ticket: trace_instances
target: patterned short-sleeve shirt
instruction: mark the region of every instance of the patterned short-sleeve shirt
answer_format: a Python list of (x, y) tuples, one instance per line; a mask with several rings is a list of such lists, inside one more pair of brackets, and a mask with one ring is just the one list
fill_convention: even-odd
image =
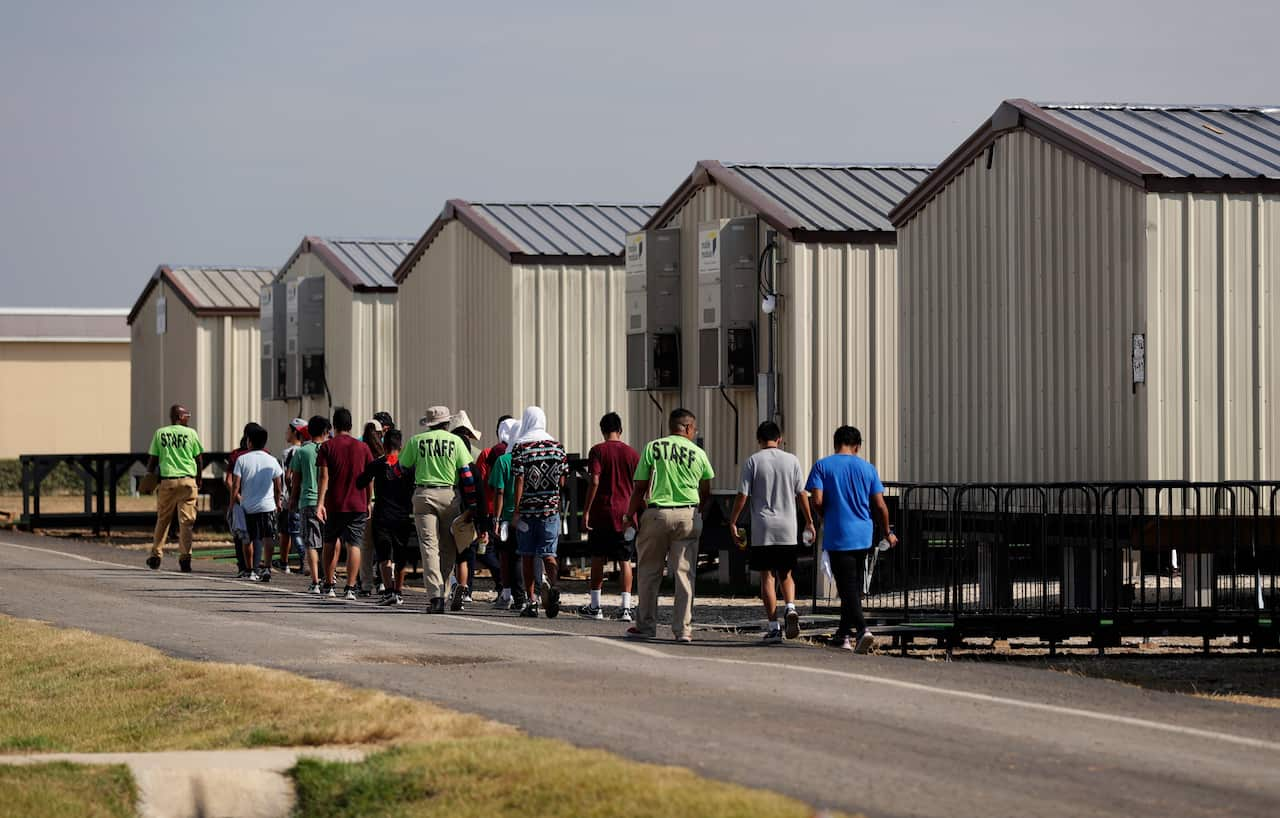
[(517, 444), (512, 448), (511, 470), (512, 478), (524, 477), (524, 486), (518, 511), (523, 517), (546, 518), (559, 513), (561, 504), (561, 482), (568, 474), (567, 456), (564, 447), (556, 440), (541, 440)]

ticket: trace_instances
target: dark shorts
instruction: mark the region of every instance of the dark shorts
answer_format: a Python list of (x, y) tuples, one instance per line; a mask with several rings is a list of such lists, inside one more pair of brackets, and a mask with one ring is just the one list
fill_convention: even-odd
[(751, 546), (748, 550), (748, 561), (749, 569), (753, 571), (771, 571), (777, 573), (782, 573), (794, 571), (802, 548), (797, 545), (769, 545), (767, 546)]
[(324, 538), (326, 542), (334, 542), (340, 540), (348, 547), (359, 547), (363, 545), (365, 528), (367, 523), (368, 515), (364, 512), (332, 512), (328, 514), (324, 529)]
[(276, 523), (277, 532), (286, 534), (294, 538), (300, 536), (301, 532), (301, 516), (299, 512), (291, 512), (287, 510), (282, 510), (277, 513)]
[(310, 507), (300, 510), (300, 530), (299, 535), (303, 549), (320, 550), (323, 545), (323, 527), (315, 512), (315, 507)]
[(390, 561), (400, 565), (406, 564), (416, 555), (417, 547), (413, 520), (406, 519), (397, 521), (379, 520), (373, 528), (373, 539), (376, 560), (381, 563)]
[(274, 539), (276, 532), (276, 512), (270, 511), (259, 513), (245, 513), (248, 542), (261, 542)]
[(635, 540), (627, 541), (622, 532), (615, 531), (611, 528), (593, 528), (588, 533), (587, 541), (589, 554), (593, 557), (599, 557), (612, 560), (618, 560), (635, 561)]

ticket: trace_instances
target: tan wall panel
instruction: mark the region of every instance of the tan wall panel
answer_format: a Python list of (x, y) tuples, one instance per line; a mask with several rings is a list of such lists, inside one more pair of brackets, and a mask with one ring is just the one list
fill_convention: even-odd
[(0, 401), (0, 459), (15, 458), (22, 454), (124, 452), (131, 450), (131, 416), (130, 343), (0, 342), (0, 383), (10, 390), (7, 400)]
[(1024, 131), (1000, 137), (990, 155), (984, 152), (899, 232), (902, 359), (901, 476), (912, 481), (1059, 480), (1131, 479), (1145, 471), (1146, 392), (1131, 389), (1129, 355), (1131, 333), (1143, 330), (1147, 292), (1142, 263), (1147, 247), (1145, 206), (1142, 193)]
[(129, 446), (131, 451), (139, 452), (147, 450), (154, 429), (164, 424), (165, 420), (162, 406), (163, 362), (163, 337), (155, 334), (155, 304), (158, 287), (146, 299), (141, 310), (130, 328), (131, 337), (130, 344), (130, 408), (131, 412)]
[(1280, 379), (1276, 363), (1278, 297), (1276, 244), (1280, 238), (1280, 197), (1240, 194), (1151, 194), (1146, 198), (1151, 218), (1151, 290), (1153, 294), (1148, 343), (1149, 382), (1154, 408), (1150, 424), (1152, 478), (1206, 480), (1275, 478), (1280, 449), (1273, 430), (1277, 421), (1275, 392)]

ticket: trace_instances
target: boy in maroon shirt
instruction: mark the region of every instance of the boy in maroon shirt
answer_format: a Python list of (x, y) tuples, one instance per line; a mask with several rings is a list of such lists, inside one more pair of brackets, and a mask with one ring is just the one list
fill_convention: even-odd
[(335, 575), (340, 552), (337, 544), (340, 539), (347, 549), (347, 584), (344, 590), (344, 598), (352, 600), (357, 599), (357, 588), (353, 583), (358, 580), (361, 557), (360, 545), (363, 541), (372, 490), (372, 485), (360, 489), (356, 482), (373, 458), (367, 445), (351, 434), (353, 420), (349, 410), (341, 407), (334, 410), (333, 421), (335, 436), (322, 445), (317, 454), (318, 492), (319, 500), (315, 514), (324, 525), (323, 563), (324, 581), (322, 596), (335, 597)]
[(588, 548), (592, 556), (590, 580), (591, 602), (578, 610), (581, 617), (603, 619), (601, 596), (605, 562), (611, 559), (619, 565), (621, 584), (621, 607), (617, 617), (620, 621), (631, 621), (632, 562), (636, 556), (634, 538), (627, 540), (622, 519), (627, 510), (634, 485), (633, 476), (639, 460), (638, 452), (622, 440), (622, 425), (620, 416), (612, 411), (602, 417), (599, 426), (605, 441), (591, 448), (588, 456), (590, 481), (585, 503), (584, 529), (588, 532)]

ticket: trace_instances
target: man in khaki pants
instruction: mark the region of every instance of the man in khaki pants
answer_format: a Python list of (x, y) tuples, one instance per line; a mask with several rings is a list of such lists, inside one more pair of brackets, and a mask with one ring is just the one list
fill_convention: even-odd
[(446, 406), (429, 407), (421, 423), (428, 430), (412, 437), (399, 455), (400, 466), (414, 471), (416, 486), (413, 497), (414, 523), (418, 534), (425, 588), (429, 600), (427, 612), (444, 613), (445, 579), (452, 574), (459, 547), (451, 528), (459, 513), (475, 511), (477, 499), (471, 467), (471, 453), (460, 438), (447, 430), (452, 414)]
[(157, 492), (157, 518), (151, 554), (145, 564), (154, 571), (160, 567), (165, 539), (174, 513), (178, 515), (180, 544), (179, 565), (182, 572), (190, 572), (193, 529), (196, 518), (196, 506), (200, 482), (202, 446), (197, 433), (189, 427), (191, 414), (183, 405), (175, 405), (170, 408), (170, 425), (157, 430), (153, 436), (149, 451), (148, 472), (158, 477)]
[[(635, 485), (625, 522), (637, 527), (637, 604), (636, 623), (625, 632), (629, 638), (651, 638), (656, 636), (656, 611), (664, 564), (668, 565), (675, 584), (672, 630), (677, 642), (691, 642), (693, 589), (702, 512), (710, 498), (710, 482), (714, 473), (705, 452), (692, 442), (697, 434), (696, 417), (687, 409), (675, 409), (669, 419), (670, 436), (651, 442), (645, 447), (635, 472)], [(636, 516), (647, 503), (647, 507), (642, 516)]]

